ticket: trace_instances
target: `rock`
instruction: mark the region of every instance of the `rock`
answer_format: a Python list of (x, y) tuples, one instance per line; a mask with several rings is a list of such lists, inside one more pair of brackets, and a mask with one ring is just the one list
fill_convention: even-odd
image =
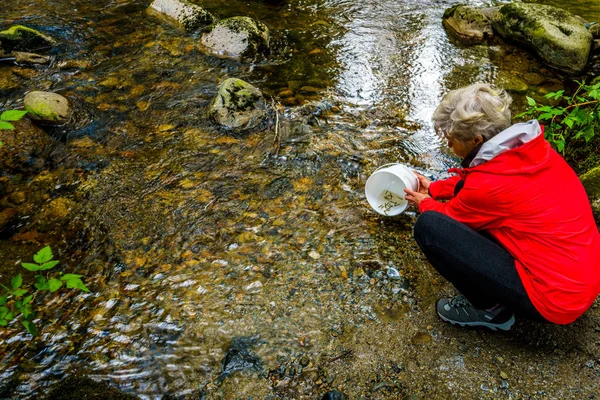
[(130, 394), (126, 394), (103, 382), (97, 382), (88, 377), (72, 375), (64, 380), (48, 394), (48, 399), (57, 400), (77, 400), (81, 399), (94, 400), (135, 400), (140, 398)]
[(228, 376), (238, 371), (247, 370), (253, 370), (262, 374), (263, 370), (260, 359), (256, 355), (251, 352), (252, 347), (258, 343), (257, 338), (251, 337), (241, 337), (233, 340), (227, 350), (222, 362), (222, 369), (221, 374), (217, 380), (222, 381)]
[(537, 4), (523, 3), (512, 3), (501, 7), (498, 13), (491, 21), (495, 32), (504, 39), (518, 43), (530, 48), (550, 66), (569, 74), (577, 74), (582, 72), (586, 66), (592, 43), (592, 36), (582, 23), (572, 14), (564, 10), (550, 6)]
[(530, 85), (540, 85), (546, 81), (546, 77), (538, 73), (525, 73), (523, 77), (526, 83)]
[(15, 219), (18, 214), (17, 210), (16, 210), (12, 208), (7, 208), (1, 211), (0, 212), (0, 232), (2, 232), (11, 225), (11, 224)]
[(514, 93), (526, 93), (528, 89), (528, 85), (522, 80), (513, 73), (501, 71), (498, 75), (495, 84), (505, 89), (506, 91)]
[(51, 59), (50, 57), (37, 54), (33, 53), (24, 52), (20, 52), (14, 51), (13, 56), (15, 57), (15, 61), (20, 64), (48, 64)]
[(493, 31), (491, 21), (479, 10), (475, 8), (458, 4), (446, 10), (443, 15), (442, 20), (443, 25), (447, 30), (451, 34), (462, 42), (471, 44), (476, 43), (480, 43), (493, 36)]
[(321, 399), (322, 400), (345, 400), (347, 399), (346, 395), (336, 390), (326, 392)]
[(187, 31), (194, 31), (207, 26), (215, 22), (215, 17), (203, 8), (184, 0), (154, 0), (148, 8), (148, 13), (159, 16), (163, 16), (170, 20), (173, 20)]
[(209, 107), (208, 116), (215, 122), (222, 127), (237, 133), (250, 130), (256, 128), (264, 122), (267, 116), (266, 103), (259, 89), (240, 79), (231, 78), (224, 81), (221, 85), (217, 95)]
[(68, 100), (64, 97), (58, 94), (49, 92), (34, 91), (27, 94), (24, 99), (24, 105), (29, 117), (34, 120), (44, 124), (55, 125), (61, 125), (67, 122), (71, 116), (72, 110)]
[(12, 73), (11, 69), (6, 68), (2, 68), (0, 71), (0, 91), (8, 91), (19, 88), (21, 85), (20, 81), (16, 75)]
[(36, 221), (40, 232), (47, 232), (52, 229), (63, 224), (76, 206), (76, 203), (66, 198), (60, 197), (53, 200), (48, 204), (44, 208), (36, 218)]
[(597, 166), (584, 174), (580, 176), (580, 179), (583, 184), (585, 188), (587, 193), (591, 200), (600, 199), (600, 166)]
[(220, 21), (210, 26), (207, 32), (203, 33), (200, 39), (202, 45), (207, 53), (220, 57), (232, 58), (237, 60), (246, 59), (254, 59), (260, 54), (265, 52), (269, 49), (270, 33), (268, 27), (260, 22), (248, 17), (232, 17)]
[(46, 49), (56, 44), (56, 40), (36, 30), (20, 25), (14, 25), (8, 29), (0, 32), (0, 49), (7, 53), (10, 53), (14, 51), (36, 51)]
[(597, 24), (592, 25), (589, 29), (590, 34), (592, 35), (594, 39), (600, 39), (600, 24), (596, 23)]
[(48, 134), (40, 128), (36, 126), (29, 119), (25, 118), (19, 121), (11, 122), (16, 129), (10, 130), (0, 130), (0, 141), (4, 143), (0, 148), (0, 170), (4, 172), (8, 171), (31, 172), (35, 172), (43, 167), (47, 154), (51, 151), (53, 140)]

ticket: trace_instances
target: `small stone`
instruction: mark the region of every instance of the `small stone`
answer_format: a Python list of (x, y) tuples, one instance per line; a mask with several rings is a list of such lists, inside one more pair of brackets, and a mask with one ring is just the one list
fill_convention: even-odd
[(278, 93), (278, 96), (282, 98), (294, 97), (294, 92), (291, 90), (289, 88)]
[(388, 277), (393, 280), (401, 280), (402, 278), (398, 270), (392, 267), (388, 267), (387, 272)]
[(500, 376), (503, 380), (507, 380), (508, 378), (508, 374), (506, 372), (502, 371), (500, 372)]
[(252, 283), (245, 288), (247, 292), (258, 292), (262, 290), (263, 284), (263, 283), (259, 281), (256, 281)]
[(36, 121), (47, 124), (60, 125), (66, 123), (71, 116), (72, 110), (68, 100), (64, 97), (58, 94), (49, 92), (33, 91), (26, 95), (23, 102), (30, 118)]
[(312, 259), (317, 260), (321, 257), (319, 253), (313, 250), (313, 251), (310, 252), (309, 255)]
[(26, 198), (26, 197), (25, 193), (21, 192), (14, 192), (9, 196), (9, 200), (14, 204), (19, 205), (25, 202)]
[(14, 57), (16, 62), (20, 64), (47, 64), (51, 61), (50, 57), (37, 54), (33, 53), (23, 52), (13, 52)]

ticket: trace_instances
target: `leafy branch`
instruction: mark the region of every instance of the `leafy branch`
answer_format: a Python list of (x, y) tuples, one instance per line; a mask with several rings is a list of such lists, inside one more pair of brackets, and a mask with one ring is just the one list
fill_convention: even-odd
[[(48, 291), (53, 294), (65, 285), (67, 289), (78, 289), (85, 292), (90, 292), (81, 279), (83, 275), (73, 274), (64, 274), (60, 271), (57, 275), (50, 277), (47, 272), (46, 276), (40, 274), (35, 276), (34, 290), (28, 296), (24, 297), (32, 289), (27, 289), (23, 287), (23, 278), (21, 274), (14, 276), (10, 282), (10, 287), (0, 284), (4, 290), (0, 298), (0, 326), (7, 326), (9, 322), (16, 318), (20, 318), (23, 327), (33, 336), (37, 336), (37, 329), (33, 321), (36, 315), (32, 308), (33, 302), (37, 294), (44, 291)], [(22, 267), (29, 271), (37, 272), (50, 270), (59, 264), (59, 260), (55, 260), (50, 247), (46, 246), (34, 255), (34, 263), (21, 263)]]
[(564, 153), (566, 145), (581, 138), (588, 142), (594, 137), (596, 132), (600, 130), (600, 78), (595, 78), (589, 86), (584, 80), (575, 82), (579, 85), (572, 95), (566, 95), (564, 90), (548, 93), (545, 98), (559, 102), (557, 106), (545, 105), (540, 104), (530, 97), (526, 97), (529, 109), (516, 117), (528, 115), (535, 117), (545, 125), (545, 137), (559, 152)]

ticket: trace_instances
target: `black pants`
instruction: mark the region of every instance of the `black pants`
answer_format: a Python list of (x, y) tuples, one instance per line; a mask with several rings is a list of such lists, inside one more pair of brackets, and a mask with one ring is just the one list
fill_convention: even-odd
[(515, 313), (532, 320), (547, 322), (534, 307), (527, 294), (516, 269), (513, 257), (497, 242), (490, 236), (473, 230), (465, 225), (438, 212), (428, 211), (419, 216), (414, 228), (414, 236), (421, 249), (436, 270), (456, 287), (476, 308), (485, 309), (500, 304), (510, 309)]

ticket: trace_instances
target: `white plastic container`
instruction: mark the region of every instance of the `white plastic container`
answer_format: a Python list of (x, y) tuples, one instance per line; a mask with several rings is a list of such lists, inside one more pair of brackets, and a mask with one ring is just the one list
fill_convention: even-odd
[(408, 202), (405, 198), (404, 188), (408, 188), (414, 191), (418, 191), (419, 187), (419, 182), (417, 177), (411, 169), (399, 163), (392, 163), (378, 168), (368, 179), (365, 186), (365, 192), (367, 200), (370, 206), (378, 213), (385, 216), (394, 216), (403, 212), (408, 206)]

